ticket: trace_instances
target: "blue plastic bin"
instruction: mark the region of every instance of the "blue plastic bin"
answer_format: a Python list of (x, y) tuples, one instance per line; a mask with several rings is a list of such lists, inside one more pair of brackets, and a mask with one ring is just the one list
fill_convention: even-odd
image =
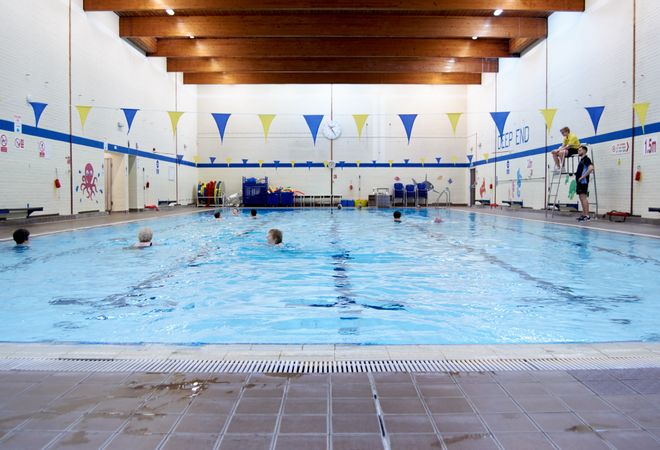
[(342, 199), (339, 203), (343, 206), (341, 207), (354, 207), (355, 205), (355, 201), (353, 200), (346, 200)]
[(294, 193), (292, 192), (280, 192), (280, 206), (291, 207), (295, 206), (294, 205)]

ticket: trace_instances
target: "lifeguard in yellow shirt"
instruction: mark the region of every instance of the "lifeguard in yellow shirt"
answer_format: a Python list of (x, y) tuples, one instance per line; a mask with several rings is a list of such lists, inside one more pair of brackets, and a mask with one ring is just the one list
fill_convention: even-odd
[(578, 149), (580, 146), (580, 141), (574, 133), (571, 133), (569, 127), (563, 127), (560, 131), (564, 137), (563, 139), (562, 146), (557, 149), (552, 151), (551, 153), (555, 163), (555, 171), (559, 171), (562, 166), (564, 158), (572, 156), (578, 153)]

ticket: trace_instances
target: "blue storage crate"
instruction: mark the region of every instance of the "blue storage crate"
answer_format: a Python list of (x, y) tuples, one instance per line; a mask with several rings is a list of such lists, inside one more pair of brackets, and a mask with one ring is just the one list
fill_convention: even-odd
[(354, 207), (355, 205), (355, 201), (346, 199), (347, 200), (342, 199), (339, 203), (343, 206), (341, 207)]
[(280, 202), (280, 196), (279, 192), (276, 192), (272, 193), (268, 193), (267, 198), (267, 206), (279, 206)]
[(243, 206), (268, 206), (268, 178), (266, 177), (263, 183), (257, 183), (256, 178), (247, 178), (243, 177)]
[(294, 193), (292, 192), (280, 192), (280, 206), (291, 207), (295, 206), (294, 205)]

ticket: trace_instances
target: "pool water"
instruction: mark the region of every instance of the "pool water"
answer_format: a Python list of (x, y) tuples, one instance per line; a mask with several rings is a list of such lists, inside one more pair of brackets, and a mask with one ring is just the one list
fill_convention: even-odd
[[(545, 343), (660, 340), (660, 299), (659, 294), (660, 240), (453, 210), (403, 210), (403, 223), (393, 223), (391, 209), (297, 210), (261, 210), (257, 219), (224, 213), (222, 221), (214, 219), (211, 211), (31, 238), (31, 247), (20, 249), (7, 242), (0, 243), (0, 341), (18, 342), (183, 343), (277, 343), (444, 344)], [(143, 225), (154, 230), (154, 246), (146, 249), (128, 249)], [(275, 247), (265, 244), (269, 228), (283, 229), (285, 246)], [(445, 222), (432, 223), (438, 214)]]

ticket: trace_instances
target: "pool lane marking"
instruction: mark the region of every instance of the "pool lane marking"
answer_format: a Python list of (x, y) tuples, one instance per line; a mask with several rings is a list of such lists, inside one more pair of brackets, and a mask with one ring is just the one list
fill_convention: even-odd
[[(93, 225), (82, 227), (70, 228), (59, 230), (37, 233), (31, 233), (30, 237), (36, 237), (67, 232), (84, 230), (126, 224), (135, 222), (168, 217), (174, 217), (203, 212), (209, 210), (204, 209), (167, 215), (161, 217), (155, 216), (147, 218), (142, 218), (103, 224)], [(12, 236), (7, 238), (0, 238), (0, 242), (9, 241), (13, 240)], [(41, 224), (33, 224), (37, 226)]]
[(656, 239), (660, 239), (660, 236), (651, 235), (642, 233), (638, 233), (630, 231), (613, 230), (604, 228), (601, 228), (589, 225), (583, 225), (571, 224), (546, 220), (535, 219), (490, 213), (478, 211), (468, 211), (461, 209), (456, 209), (453, 211), (459, 211), (465, 213), (472, 213), (481, 214), (489, 216), (510, 218), (518, 220), (524, 220), (542, 223), (558, 225), (582, 229), (588, 229), (607, 232), (631, 235), (651, 238)]

